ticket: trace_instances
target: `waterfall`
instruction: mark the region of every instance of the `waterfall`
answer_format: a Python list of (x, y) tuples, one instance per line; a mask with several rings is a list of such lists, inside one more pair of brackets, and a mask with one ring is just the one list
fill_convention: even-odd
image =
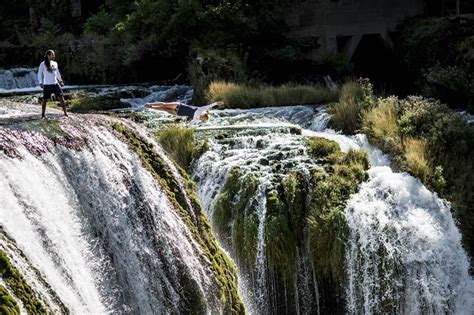
[(5, 90), (18, 89), (29, 88), (34, 87), (38, 85), (37, 78), (37, 70), (32, 68), (14, 68), (10, 69), (0, 69), (0, 90), (5, 89)]
[[(209, 138), (209, 149), (194, 165), (194, 177), (198, 183), (198, 193), (212, 222), (216, 203), (232, 170), (238, 168), (242, 175), (253, 173), (260, 182), (253, 200), (257, 200), (258, 218), (258, 234), (256, 272), (257, 276), (243, 291), (255, 293), (248, 296), (247, 305), (258, 305), (249, 310), (253, 313), (276, 313), (276, 309), (269, 307), (274, 298), (270, 279), (262, 278), (268, 271), (261, 272), (266, 262), (261, 256), (265, 245), (261, 243), (266, 213), (259, 208), (266, 204), (262, 199), (262, 181), (267, 182), (267, 190), (272, 189), (271, 180), (285, 173), (285, 167), (296, 167), (304, 171), (316, 166), (306, 155), (302, 139), (306, 136), (317, 136), (336, 141), (344, 152), (350, 149), (364, 149), (368, 151), (372, 166), (368, 172), (369, 178), (349, 200), (344, 214), (350, 231), (346, 245), (346, 310), (350, 313), (374, 313), (438, 314), (445, 313), (466, 314), (472, 311), (474, 301), (473, 280), (469, 273), (469, 260), (461, 245), (461, 236), (453, 220), (449, 204), (425, 188), (420, 181), (405, 173), (397, 173), (390, 169), (390, 160), (378, 150), (369, 145), (364, 135), (346, 136), (327, 129), (328, 114), (321, 108), (297, 106), (290, 107), (213, 111), (209, 121), (197, 129), (198, 137)], [(296, 300), (295, 309), (305, 306), (300, 312), (319, 312), (320, 289), (313, 275), (311, 284), (300, 282), (313, 293), (306, 293), (306, 302)], [(302, 267), (295, 280), (308, 278), (308, 270)], [(238, 262), (235, 251), (228, 249), (230, 254)], [(276, 161), (280, 168), (272, 168), (271, 164)], [(244, 278), (253, 278), (252, 274), (242, 274)], [(267, 302), (260, 300), (268, 292)], [(244, 198), (238, 194), (232, 200)], [(262, 283), (267, 287), (262, 290)]]
[(350, 231), (346, 255), (348, 279), (347, 292), (349, 313), (357, 314), (361, 312), (367, 314), (388, 313), (419, 314), (470, 314), (474, 308), (474, 282), (469, 273), (469, 262), (465, 253), (461, 246), (461, 236), (453, 221), (449, 205), (424, 187), (419, 180), (405, 173), (394, 173), (389, 167), (373, 167), (369, 172), (370, 180), (361, 186), (360, 191), (349, 200), (346, 211), (346, 218)]
[[(209, 311), (217, 311), (222, 308), (215, 279), (210, 271), (212, 266), (184, 219), (178, 212), (161, 185), (142, 164), (139, 158), (110, 126), (105, 117), (77, 116), (61, 122), (40, 122), (35, 130), (53, 128), (57, 135), (25, 130), (31, 124), (0, 128), (0, 201), (0, 226), (8, 238), (13, 240), (19, 251), (9, 247), (10, 257), (21, 253), (72, 313), (136, 313), (149, 314), (180, 313), (199, 301), (204, 301)], [(13, 265), (25, 275), (27, 281), (37, 293), (45, 292), (29, 276), (28, 268), (12, 258)], [(73, 149), (62, 141), (81, 143), (80, 147)], [(7, 248), (0, 237), (0, 248)], [(47, 305), (49, 298), (42, 298)], [(68, 136), (63, 137), (62, 132), (67, 132)], [(58, 123), (62, 131), (57, 131)]]
[[(208, 149), (192, 164), (192, 176), (197, 184), (197, 194), (219, 240), (239, 268), (239, 290), (249, 314), (298, 313), (327, 313), (333, 306), (348, 313), (469, 314), (474, 307), (474, 281), (469, 272), (470, 260), (462, 248), (461, 236), (452, 217), (450, 205), (409, 174), (394, 172), (386, 155), (369, 145), (364, 135), (348, 136), (327, 129), (328, 116), (323, 107), (294, 106), (243, 110), (214, 110), (209, 121), (196, 127), (196, 138), (207, 141)], [(184, 192), (184, 180), (162, 150), (140, 127), (114, 118), (93, 115), (73, 116), (63, 120), (18, 122), (0, 128), (0, 246), (48, 308), (59, 314), (66, 308), (72, 313), (179, 313), (189, 311), (191, 306), (202, 303), (209, 313), (224, 313), (219, 282), (213, 274), (208, 252), (198, 240), (188, 222), (197, 220), (193, 212), (184, 219), (163, 183), (156, 179), (127, 140), (110, 125), (121, 123), (145, 140), (161, 158)], [(340, 209), (348, 229), (341, 263), (345, 270), (341, 294), (332, 295), (331, 286), (316, 268), (307, 240), (296, 245), (292, 264), (285, 261), (293, 278), (286, 279), (270, 254), (274, 247), (266, 232), (284, 229), (272, 212), (282, 194), (282, 182), (291, 174), (302, 179), (306, 186), (319, 185), (310, 181), (312, 173), (325, 171), (321, 161), (310, 156), (305, 140), (310, 135), (336, 141), (344, 152), (353, 149), (367, 149), (371, 164), (367, 179)], [(166, 93), (160, 88), (141, 99), (127, 99), (138, 109), (147, 101), (161, 100), (172, 94), (186, 100), (190, 94), (177, 86)], [(166, 114), (145, 111), (146, 126), (153, 128), (170, 119)], [(16, 118), (27, 112), (22, 106), (0, 107), (0, 118)], [(246, 233), (246, 244), (235, 244), (234, 240)], [(191, 198), (184, 197), (182, 207), (192, 208)], [(300, 203), (306, 206), (312, 201), (302, 195)], [(220, 220), (224, 214), (237, 222)], [(239, 218), (231, 218), (239, 210)]]

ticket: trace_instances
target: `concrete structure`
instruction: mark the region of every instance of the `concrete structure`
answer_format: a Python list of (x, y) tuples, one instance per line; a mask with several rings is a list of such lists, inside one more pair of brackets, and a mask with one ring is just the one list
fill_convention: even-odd
[(311, 36), (318, 37), (321, 47), (312, 53), (312, 57), (316, 58), (323, 52), (341, 52), (350, 60), (364, 35), (380, 35), (381, 40), (388, 46), (393, 45), (388, 34), (395, 29), (396, 25), (404, 18), (424, 13), (424, 0), (295, 0), (292, 9), (287, 21), (291, 28), (290, 37), (306, 37)]

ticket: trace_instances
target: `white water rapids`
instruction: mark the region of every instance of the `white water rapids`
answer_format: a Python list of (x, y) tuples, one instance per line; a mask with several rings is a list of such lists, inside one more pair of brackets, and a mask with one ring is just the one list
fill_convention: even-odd
[[(200, 295), (207, 300), (209, 309), (220, 306), (218, 300), (214, 298), (215, 285), (210, 268), (191, 232), (158, 183), (143, 166), (137, 155), (108, 128), (90, 124), (86, 135), (88, 141), (87, 146), (78, 151), (56, 146), (40, 156), (32, 154), (20, 144), (48, 142), (39, 135), (33, 136), (21, 132), (16, 140), (12, 135), (9, 140), (18, 141), (17, 148), (21, 158), (11, 158), (0, 152), (0, 225), (5, 233), (16, 243), (17, 251), (0, 240), (3, 249), (13, 257), (21, 251), (70, 312), (77, 314), (133, 313), (148, 314), (181, 313), (185, 302), (181, 285), (184, 278), (194, 283)], [(44, 295), (43, 299), (48, 303), (47, 292), (32, 281), (28, 281), (34, 289)], [(28, 268), (13, 258), (14, 265), (24, 274), (29, 275)], [(53, 309), (59, 309), (54, 305), (48, 305)]]
[[(345, 213), (350, 232), (346, 252), (347, 283), (346, 288), (347, 311), (351, 313), (377, 314), (383, 312), (391, 312), (407, 314), (471, 314), (474, 307), (474, 280), (469, 274), (469, 260), (461, 245), (461, 236), (453, 220), (449, 205), (435, 194), (427, 190), (420, 181), (405, 173), (395, 173), (390, 169), (388, 160), (380, 151), (368, 145), (366, 138), (361, 135), (350, 137), (325, 129), (329, 116), (320, 108), (296, 106), (247, 110), (235, 110), (213, 111), (210, 120), (197, 130), (201, 133), (220, 131), (224, 136), (210, 141), (210, 149), (195, 163), (194, 176), (198, 183), (199, 196), (210, 217), (212, 217), (214, 202), (224, 186), (226, 177), (234, 167), (239, 167), (244, 173), (253, 172), (260, 178), (260, 186), (268, 185), (271, 180), (272, 173), (284, 173), (285, 166), (277, 170), (271, 168), (273, 155), (280, 153), (279, 159), (292, 167), (309, 168), (312, 163), (304, 153), (303, 136), (319, 136), (337, 141), (344, 152), (351, 148), (368, 150), (372, 166), (369, 172), (369, 180), (361, 185), (360, 191), (350, 198)], [(258, 314), (272, 312), (267, 309), (269, 301), (262, 301), (261, 296), (267, 296), (269, 284), (267, 279), (261, 277), (265, 259), (260, 253), (265, 247), (261, 229), (263, 225), (260, 220), (258, 232), (257, 277), (256, 293), (248, 288), (242, 288), (249, 311)], [(265, 198), (260, 198), (258, 207), (259, 220), (265, 216)], [(287, 130), (292, 126), (302, 128), (302, 135), (293, 134)], [(300, 282), (299, 287), (306, 286)]]

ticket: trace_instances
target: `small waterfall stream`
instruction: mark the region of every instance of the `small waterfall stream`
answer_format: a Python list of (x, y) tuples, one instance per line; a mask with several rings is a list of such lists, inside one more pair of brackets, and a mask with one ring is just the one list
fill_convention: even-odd
[(269, 294), (267, 288), (266, 270), (267, 266), (266, 257), (265, 222), (266, 224), (266, 198), (267, 184), (264, 178), (258, 189), (255, 198), (257, 205), (258, 223), (257, 246), (257, 257), (256, 255), (257, 263), (257, 282), (256, 303), (262, 313), (268, 313), (268, 306)]
[(419, 180), (405, 173), (394, 173), (389, 167), (372, 167), (369, 171), (370, 180), (361, 186), (360, 191), (349, 200), (346, 211), (346, 217), (350, 230), (346, 256), (348, 279), (346, 291), (348, 299), (348, 311), (356, 315), (362, 311), (367, 314), (373, 314), (390, 312), (408, 314), (471, 314), (474, 307), (474, 282), (469, 273), (469, 261), (461, 245), (461, 236), (454, 223), (448, 204), (426, 189)]

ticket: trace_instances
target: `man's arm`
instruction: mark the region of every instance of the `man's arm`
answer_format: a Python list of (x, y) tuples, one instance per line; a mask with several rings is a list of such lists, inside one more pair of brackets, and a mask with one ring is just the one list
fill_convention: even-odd
[(59, 70), (59, 68), (57, 65), (57, 78), (60, 85), (63, 86), (64, 84), (63, 79), (62, 81), (62, 77)]
[(41, 88), (43, 88), (43, 77), (44, 67), (44, 63), (41, 63), (38, 70), (37, 79), (38, 77), (38, 82)]

